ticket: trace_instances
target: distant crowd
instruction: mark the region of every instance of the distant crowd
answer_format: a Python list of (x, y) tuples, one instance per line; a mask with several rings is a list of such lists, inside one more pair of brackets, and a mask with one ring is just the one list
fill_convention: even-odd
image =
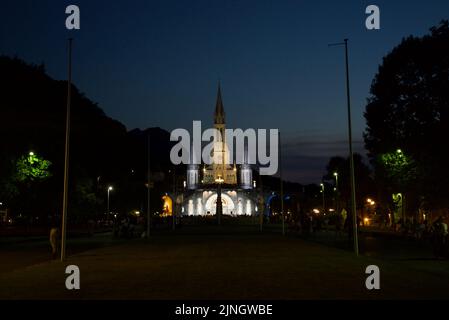
[[(419, 221), (415, 219), (399, 219), (396, 223), (392, 223), (388, 228), (387, 224), (380, 226), (382, 229), (402, 234), (405, 237), (415, 239), (419, 241), (428, 241), (432, 246), (435, 257), (440, 258), (449, 258), (449, 241), (448, 226), (445, 218), (441, 216), (432, 222), (430, 222), (426, 219)], [(351, 237), (353, 232), (351, 216), (347, 215), (346, 211), (342, 209), (342, 213), (324, 216), (318, 215), (311, 212), (303, 214), (298, 218), (289, 217), (287, 221), (290, 231), (294, 232), (306, 237), (322, 231), (334, 230), (337, 238), (342, 235), (345, 234)], [(363, 221), (359, 215), (357, 218), (357, 225), (362, 227)]]

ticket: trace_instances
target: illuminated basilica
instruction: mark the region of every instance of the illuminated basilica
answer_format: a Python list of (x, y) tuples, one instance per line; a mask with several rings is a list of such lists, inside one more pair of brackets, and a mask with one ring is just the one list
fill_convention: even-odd
[(222, 99), (220, 85), (218, 89), (215, 111), (214, 114), (214, 126), (221, 134), (215, 140), (211, 156), (212, 158), (212, 164), (208, 165), (199, 165), (191, 164), (187, 166), (186, 181), (186, 190), (183, 196), (181, 210), (183, 215), (194, 216), (216, 215), (218, 195), (217, 191), (220, 183), (222, 208), (222, 214), (231, 216), (252, 215), (256, 213), (257, 209), (255, 205), (255, 183), (252, 179), (253, 172), (248, 160), (248, 154), (246, 151), (241, 165), (225, 163), (228, 155), (227, 145), (225, 139), (225, 114)]

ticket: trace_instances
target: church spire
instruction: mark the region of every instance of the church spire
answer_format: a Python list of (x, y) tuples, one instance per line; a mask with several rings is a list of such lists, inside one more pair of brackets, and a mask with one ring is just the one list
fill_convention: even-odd
[(218, 88), (216, 104), (214, 116), (214, 123), (217, 124), (225, 124), (225, 114), (222, 99), (221, 93), (221, 89), (220, 82), (218, 84)]

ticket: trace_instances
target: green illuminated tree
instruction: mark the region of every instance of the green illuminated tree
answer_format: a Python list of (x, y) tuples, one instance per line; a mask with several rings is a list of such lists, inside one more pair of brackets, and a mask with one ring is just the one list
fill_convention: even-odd
[(379, 157), (380, 163), (387, 179), (390, 180), (390, 183), (395, 185), (399, 188), (404, 188), (408, 185), (416, 180), (417, 169), (415, 161), (409, 156), (405, 154), (400, 150), (395, 151), (397, 152), (392, 152), (381, 154)]
[(23, 156), (18, 159), (16, 163), (16, 168), (17, 170), (16, 175), (17, 181), (21, 182), (40, 181), (44, 180), (51, 177), (51, 173), (49, 169), (52, 163), (48, 160), (43, 159), (43, 158), (38, 156), (33, 153), (28, 154), (30, 155)]

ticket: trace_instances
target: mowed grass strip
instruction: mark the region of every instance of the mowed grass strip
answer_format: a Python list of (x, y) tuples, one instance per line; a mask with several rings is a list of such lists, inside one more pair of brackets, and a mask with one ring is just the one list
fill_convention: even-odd
[[(404, 263), (397, 264), (364, 257), (355, 257), (352, 253), (307, 242), (294, 238), (285, 238), (276, 234), (192, 234), (157, 234), (149, 240), (134, 240), (122, 245), (97, 249), (69, 257), (65, 263), (54, 261), (0, 275), (0, 298), (5, 299), (372, 299), (449, 298), (449, 271), (445, 278), (440, 275), (404, 268)], [(371, 264), (379, 265), (381, 272), (381, 291), (368, 291), (365, 287), (365, 267)], [(81, 289), (70, 291), (65, 288), (65, 267), (70, 264), (78, 265), (81, 271)]]

